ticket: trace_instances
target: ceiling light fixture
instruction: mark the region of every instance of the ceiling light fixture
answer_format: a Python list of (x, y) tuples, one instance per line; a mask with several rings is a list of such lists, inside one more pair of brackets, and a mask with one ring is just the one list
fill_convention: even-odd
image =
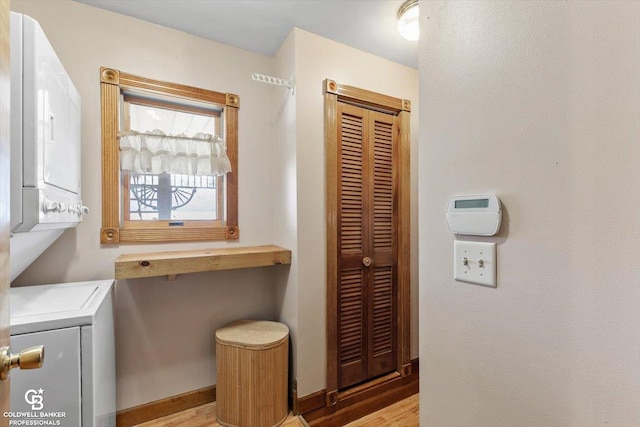
[(402, 37), (408, 40), (417, 41), (419, 37), (419, 11), (418, 0), (407, 0), (402, 5), (398, 11), (398, 21), (397, 28)]

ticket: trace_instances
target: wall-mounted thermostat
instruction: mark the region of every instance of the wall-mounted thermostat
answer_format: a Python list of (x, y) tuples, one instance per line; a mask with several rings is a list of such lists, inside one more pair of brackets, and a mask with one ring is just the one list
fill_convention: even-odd
[(468, 196), (454, 196), (449, 200), (447, 212), (447, 221), (450, 231), (456, 234), (487, 236), (493, 236), (499, 231), (502, 217), (501, 206), (499, 198), (494, 194), (484, 194), (486, 195)]

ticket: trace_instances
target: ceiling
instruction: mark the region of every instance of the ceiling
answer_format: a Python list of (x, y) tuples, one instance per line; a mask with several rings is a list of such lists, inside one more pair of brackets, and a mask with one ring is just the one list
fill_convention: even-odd
[(396, 30), (397, 12), (404, 0), (116, 0), (75, 0), (82, 3), (102, 8), (182, 31), (254, 52), (271, 56), (275, 54), (290, 31), (294, 26), (347, 45), (414, 68), (418, 68), (418, 43), (404, 40)]

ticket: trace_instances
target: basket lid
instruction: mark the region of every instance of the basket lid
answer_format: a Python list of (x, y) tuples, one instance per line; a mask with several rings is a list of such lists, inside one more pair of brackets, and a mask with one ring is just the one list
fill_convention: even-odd
[(288, 337), (289, 330), (287, 326), (278, 322), (269, 321), (239, 320), (216, 330), (216, 341), (222, 344), (244, 347), (255, 348), (261, 348), (270, 347), (279, 344)]

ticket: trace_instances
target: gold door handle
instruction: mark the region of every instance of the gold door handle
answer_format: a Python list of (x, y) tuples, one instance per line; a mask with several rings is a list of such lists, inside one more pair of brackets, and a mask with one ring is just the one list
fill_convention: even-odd
[(372, 263), (373, 262), (371, 258), (369, 257), (364, 257), (362, 261), (363, 265), (367, 267), (369, 267)]
[(10, 353), (10, 347), (7, 346), (0, 348), (0, 380), (6, 380), (9, 376), (9, 371), (14, 368), (18, 367), (21, 369), (36, 369), (42, 367), (44, 360), (44, 345), (37, 346), (28, 348), (15, 355)]

